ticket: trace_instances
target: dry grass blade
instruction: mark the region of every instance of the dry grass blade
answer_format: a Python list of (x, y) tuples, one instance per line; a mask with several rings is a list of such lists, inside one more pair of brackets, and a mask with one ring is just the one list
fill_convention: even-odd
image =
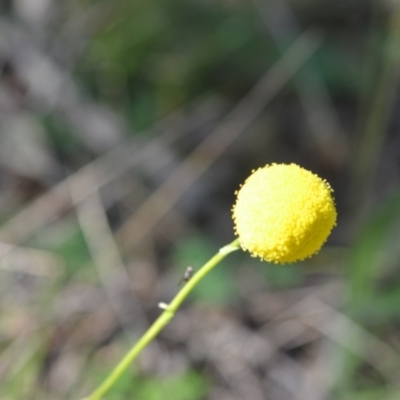
[(71, 195), (74, 202), (79, 203), (76, 208), (77, 217), (98, 274), (113, 310), (127, 333), (130, 332), (134, 322), (136, 326), (141, 325), (142, 327), (147, 325), (146, 317), (137, 300), (130, 285), (130, 278), (127, 272), (117, 246), (113, 238), (112, 232), (109, 226), (103, 205), (97, 191), (95, 191), (82, 202), (82, 190), (85, 194), (87, 187), (96, 187), (96, 178), (93, 172), (91, 175), (88, 167), (85, 174), (81, 175), (80, 181), (75, 180), (71, 188)]
[(5, 243), (0, 242), (0, 270), (27, 274), (39, 277), (50, 278), (58, 277), (63, 272), (63, 263), (60, 258), (50, 252), (21, 246), (15, 246)]
[[(205, 100), (191, 113), (184, 115), (180, 109), (167, 117), (150, 130), (163, 132), (162, 137), (158, 137), (143, 146), (135, 139), (125, 141), (70, 176), (39, 197), (2, 225), (1, 236), (8, 241), (21, 242), (25, 240), (36, 231), (57, 218), (69, 209), (83, 200), (98, 189), (103, 187), (150, 157), (155, 157), (163, 151), (164, 147), (170, 145), (187, 133), (185, 126), (189, 120), (194, 121), (197, 127), (208, 122), (215, 117), (215, 112), (220, 113), (221, 106), (215, 98)], [(76, 198), (71, 199), (69, 188), (74, 186), (86, 174), (96, 175), (96, 184), (92, 181), (87, 182), (87, 186), (81, 188)]]
[(237, 105), (220, 124), (215, 131), (202, 141), (198, 146), (186, 159), (131, 217), (123, 226), (117, 236), (125, 248), (129, 248), (146, 236), (155, 225), (173, 206), (194, 183), (216, 160), (238, 136), (244, 132), (273, 98), (306, 62), (314, 53), (322, 42), (320, 38), (315, 36), (309, 31), (300, 36), (288, 51), (257, 83), (252, 89)]
[(384, 376), (387, 381), (394, 385), (398, 386), (399, 378), (400, 354), (395, 349), (372, 334), (345, 315), (317, 298), (310, 296), (295, 307), (302, 322), (316, 329), (336, 343), (362, 359), (372, 366)]
[[(319, 70), (315, 64), (310, 63), (307, 71), (293, 78), (293, 83), (296, 89), (307, 120), (310, 128), (311, 137), (311, 141), (314, 142), (320, 153), (320, 157), (330, 161), (337, 167), (342, 167), (348, 162), (348, 158), (350, 154), (350, 148), (347, 137), (345, 135), (328, 90)], [(301, 31), (300, 25), (286, 1), (282, 0), (266, 2), (259, 0), (252, 0), (261, 17), (264, 24), (274, 41), (279, 50), (283, 51), (288, 40), (299, 35)]]

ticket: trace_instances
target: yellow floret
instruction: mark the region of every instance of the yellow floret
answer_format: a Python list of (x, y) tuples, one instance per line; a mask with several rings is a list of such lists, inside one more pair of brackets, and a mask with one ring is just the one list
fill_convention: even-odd
[(316, 175), (294, 164), (272, 164), (256, 170), (245, 182), (237, 193), (237, 201), (233, 208), (233, 217), (236, 231), (242, 248), (248, 251), (253, 255), (269, 262), (282, 263), (289, 263), (303, 260), (319, 251), (329, 235), (336, 222), (337, 215), (333, 199), (331, 194), (332, 190), (328, 184)]

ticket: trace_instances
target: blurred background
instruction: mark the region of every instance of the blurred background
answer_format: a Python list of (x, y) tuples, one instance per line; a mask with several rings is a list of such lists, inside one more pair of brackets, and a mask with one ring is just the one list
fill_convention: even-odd
[(383, 400), (400, 399), (400, 133), (399, 129), (400, 3), (395, 0), (145, 0), (3, 0), (0, 5), (0, 399), (79, 399), (93, 390), (159, 314), (158, 302), (168, 302), (177, 291), (180, 278), (188, 265), (198, 268), (222, 246), (234, 240), (231, 214), (234, 192), (253, 169), (272, 162), (296, 163), (319, 174), (332, 185), (339, 213), (338, 225), (320, 254), (302, 264), (285, 266), (268, 265), (238, 251), (229, 257), (198, 286), (164, 332), (144, 352), (106, 398), (149, 400)]

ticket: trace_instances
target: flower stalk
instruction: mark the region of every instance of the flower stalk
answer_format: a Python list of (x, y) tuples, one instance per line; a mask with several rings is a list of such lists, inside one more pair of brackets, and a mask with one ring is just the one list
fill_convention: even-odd
[(138, 341), (122, 359), (110, 373), (106, 379), (87, 397), (82, 400), (100, 400), (114, 385), (131, 364), (144, 349), (171, 320), (185, 299), (197, 284), (217, 265), (229, 254), (240, 249), (239, 240), (238, 238), (231, 243), (223, 247), (206, 263), (202, 266), (182, 288), (168, 305), (162, 303), (163, 312), (153, 324), (149, 328)]

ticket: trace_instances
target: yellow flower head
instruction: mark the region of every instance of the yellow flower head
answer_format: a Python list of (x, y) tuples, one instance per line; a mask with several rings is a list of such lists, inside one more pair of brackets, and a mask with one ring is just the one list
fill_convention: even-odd
[(233, 208), (233, 217), (236, 231), (242, 248), (248, 251), (254, 256), (270, 262), (281, 263), (289, 263), (302, 260), (318, 252), (326, 240), (335, 224), (337, 215), (329, 184), (316, 175), (294, 164), (272, 164), (255, 170), (245, 182), (237, 193), (237, 201)]

